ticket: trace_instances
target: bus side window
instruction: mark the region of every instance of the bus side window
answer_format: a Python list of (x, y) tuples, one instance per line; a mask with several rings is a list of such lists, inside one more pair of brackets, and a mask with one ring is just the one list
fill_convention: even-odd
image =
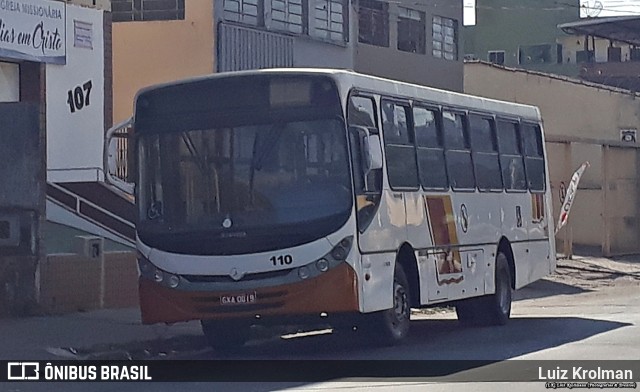
[(539, 125), (521, 123), (521, 131), (525, 161), (525, 166), (528, 182), (528, 186), (531, 191), (538, 191), (540, 192), (545, 190), (545, 173), (543, 147), (541, 129)]
[(476, 115), (469, 115), (469, 127), (472, 153), (477, 185), (481, 191), (501, 191), (503, 188), (502, 179), (500, 173), (500, 167), (497, 144), (493, 119)]
[(410, 119), (411, 113), (409, 106), (384, 100), (382, 102), (382, 112), (383, 134), (384, 140), (389, 183), (392, 189), (417, 189), (419, 185), (415, 149), (412, 136)]
[(518, 131), (518, 123), (498, 119), (497, 124), (497, 134), (501, 168), (504, 187), (507, 191), (518, 190), (527, 190), (527, 185), (523, 158), (522, 154), (520, 133)]
[(358, 96), (351, 96), (349, 101), (348, 110), (348, 122), (350, 126), (362, 126), (368, 128), (371, 134), (378, 134), (377, 125), (377, 119), (376, 115), (375, 104), (372, 99), (373, 98)]
[[(373, 193), (380, 193), (382, 188), (382, 170), (377, 170), (371, 171), (366, 178), (366, 185), (362, 175), (363, 169), (361, 166), (362, 161), (361, 152), (361, 134), (350, 132), (350, 140), (354, 171), (354, 181), (355, 189), (357, 194)], [(376, 107), (375, 103), (372, 98), (368, 97), (354, 95), (350, 97), (348, 108), (348, 122), (349, 126), (362, 126), (367, 128), (371, 134), (378, 134), (377, 124)]]
[(465, 115), (460, 113), (456, 113), (449, 111), (443, 111), (443, 129), (445, 145), (445, 156), (449, 181), (451, 187), (455, 190), (473, 190), (475, 187), (475, 180), (468, 137), (466, 127)]
[(414, 126), (416, 137), (416, 142), (420, 181), (422, 186), (426, 189), (447, 189), (448, 183), (444, 155), (441, 124), (438, 110), (414, 106), (413, 110)]

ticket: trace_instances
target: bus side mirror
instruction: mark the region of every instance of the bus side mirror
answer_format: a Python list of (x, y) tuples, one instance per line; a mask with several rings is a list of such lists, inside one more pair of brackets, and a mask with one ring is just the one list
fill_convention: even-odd
[(132, 169), (129, 164), (129, 155), (133, 145), (131, 141), (132, 120), (131, 118), (114, 126), (108, 130), (105, 135), (103, 156), (104, 176), (105, 182), (113, 186), (119, 190), (129, 195), (134, 195), (134, 184), (128, 181), (129, 175), (126, 173)]
[(382, 155), (381, 144), (379, 135), (372, 135), (367, 127), (361, 126), (351, 126), (350, 129), (351, 133), (357, 134), (360, 145), (361, 157), (361, 163), (364, 176), (373, 170), (382, 168)]
[(381, 169), (383, 165), (382, 158), (381, 142), (379, 135), (374, 135), (368, 134), (364, 139), (364, 144), (365, 156), (367, 161), (365, 167), (367, 173), (373, 170)]

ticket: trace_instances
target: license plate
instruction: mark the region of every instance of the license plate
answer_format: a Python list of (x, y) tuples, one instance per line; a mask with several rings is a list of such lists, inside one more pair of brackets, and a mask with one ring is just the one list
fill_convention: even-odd
[(248, 293), (244, 293), (232, 295), (220, 295), (220, 301), (222, 305), (240, 305), (254, 303), (256, 302), (257, 298), (256, 292), (252, 292)]

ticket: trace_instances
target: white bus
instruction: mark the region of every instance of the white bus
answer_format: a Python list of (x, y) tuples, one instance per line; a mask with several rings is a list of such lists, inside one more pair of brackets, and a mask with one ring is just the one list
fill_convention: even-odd
[[(203, 331), (213, 346), (243, 345), (252, 324), (315, 320), (339, 327), (355, 326), (393, 344), (408, 335), (411, 309), (445, 303), (455, 305), (461, 324), (505, 324), (510, 317), (512, 292), (552, 272), (556, 265), (550, 191), (540, 113), (535, 107), (487, 99), (338, 70), (283, 69), (224, 73), (151, 87), (137, 93), (134, 116), (127, 125), (133, 128), (135, 198), (139, 213), (137, 225), (140, 303), (143, 323), (170, 323), (201, 319)], [(117, 127), (108, 132), (106, 148), (119, 131)], [(123, 185), (108, 174), (109, 181)]]

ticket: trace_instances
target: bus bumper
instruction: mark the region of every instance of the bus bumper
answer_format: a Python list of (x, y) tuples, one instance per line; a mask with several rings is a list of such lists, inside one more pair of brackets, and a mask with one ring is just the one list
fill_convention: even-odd
[[(315, 278), (291, 284), (232, 292), (202, 291), (186, 291), (168, 288), (143, 277), (139, 278), (139, 297), (143, 324), (170, 323), (193, 320), (214, 319), (249, 318), (288, 315), (313, 315), (355, 312), (359, 311), (357, 277), (354, 270), (345, 262)], [(246, 300), (230, 303), (229, 298), (243, 298)], [(247, 296), (254, 296), (248, 301)]]

